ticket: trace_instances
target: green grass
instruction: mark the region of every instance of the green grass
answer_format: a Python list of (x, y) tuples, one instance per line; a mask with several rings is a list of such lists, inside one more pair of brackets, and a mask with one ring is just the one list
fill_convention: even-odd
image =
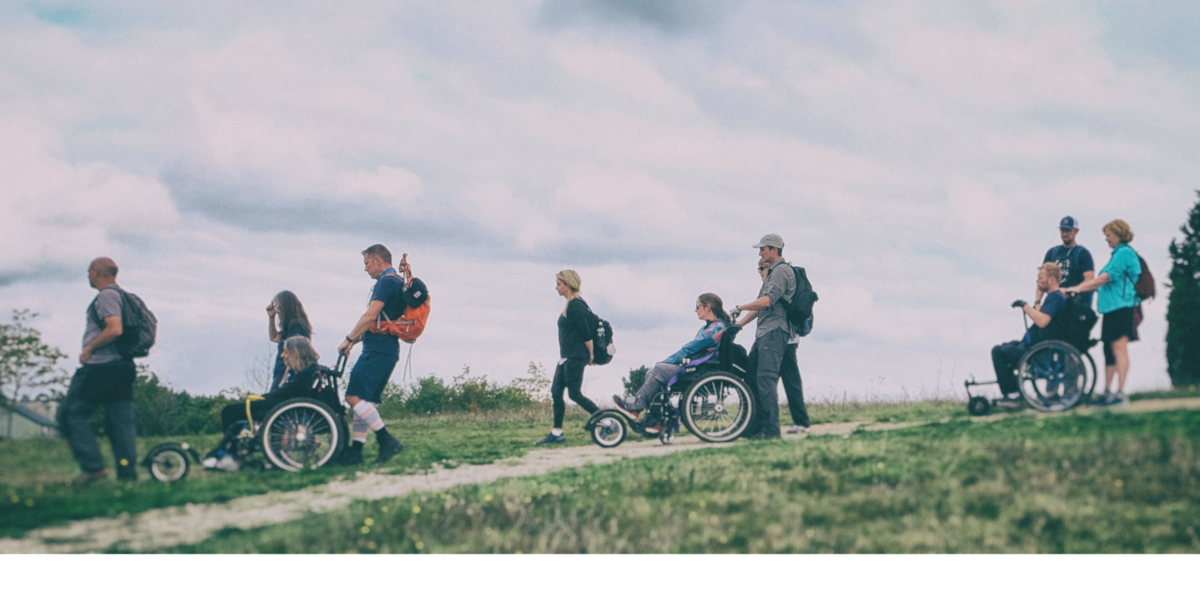
[[(414, 417), (388, 422), (389, 428), (407, 447), (404, 451), (383, 467), (372, 466), (376, 446), (373, 438), (367, 442), (365, 465), (357, 467), (329, 467), (302, 473), (250, 470), (234, 473), (210, 472), (194, 464), (186, 479), (169, 485), (150, 480), (147, 472), (139, 466), (140, 482), (125, 484), (111, 478), (77, 490), (67, 484), (79, 471), (64, 440), (0, 440), (0, 512), (0, 536), (16, 537), (31, 529), (89, 517), (110, 516), (190, 503), (221, 502), (248, 495), (291, 490), (319, 484), (359, 470), (398, 473), (429, 469), (435, 462), (447, 466), (489, 463), (502, 458), (521, 456), (549, 431), (551, 420), (549, 407), (540, 405), (531, 408), (499, 412)], [(204, 452), (216, 445), (220, 435), (138, 438), (139, 460), (150, 447), (166, 439), (185, 441)], [(592, 443), (581, 427), (587, 414), (574, 407), (568, 409), (564, 424), (569, 446)], [(112, 456), (106, 439), (98, 440), (107, 465), (112, 465)]]
[(999, 421), (937, 423), (906, 430), (808, 438), (804, 441), (762, 442), (633, 460), (426, 494), (354, 504), (346, 509), (252, 531), (227, 530), (199, 545), (172, 550), (178, 552), (387, 552), (556, 553), (865, 552), (1007, 553), (1016, 552), (1121, 553), (1200, 552), (1200, 411), (1141, 414), (1103, 412), (1045, 418), (1032, 415)]
[(1155, 399), (1166, 399), (1189, 398), (1200, 397), (1200, 386), (1191, 385), (1193, 386), (1182, 387), (1163, 390), (1155, 390), (1131, 393), (1128, 396), (1131, 401)]
[[(935, 400), (888, 402), (866, 402), (854, 400), (829, 400), (809, 403), (807, 407), (811, 423), (865, 422), (863, 423), (883, 422), (892, 423), (937, 421), (949, 417), (967, 417), (965, 401), (951, 400)], [(783, 420), (790, 424), (790, 414), (785, 406), (781, 406), (780, 414)]]

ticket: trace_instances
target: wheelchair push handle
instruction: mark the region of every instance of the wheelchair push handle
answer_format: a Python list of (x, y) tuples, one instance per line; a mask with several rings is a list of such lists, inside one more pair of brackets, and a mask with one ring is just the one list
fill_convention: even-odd
[(348, 359), (348, 354), (338, 353), (338, 357), (332, 372), (337, 376), (340, 377), (344, 372)]

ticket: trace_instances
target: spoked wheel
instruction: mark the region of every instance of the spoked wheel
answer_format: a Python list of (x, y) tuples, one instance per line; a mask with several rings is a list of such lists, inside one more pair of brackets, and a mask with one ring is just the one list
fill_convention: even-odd
[(1098, 379), (1097, 367), (1089, 351), (1081, 353), (1085, 370), (1086, 382), (1084, 389), (1084, 399), (1090, 399), (1094, 392)]
[(278, 406), (264, 420), (261, 431), (263, 450), (269, 461), (278, 468), (293, 472), (305, 469), (314, 469), (327, 463), (341, 450), (345, 440), (339, 417), (323, 402), (303, 398), (289, 401)]
[(1060, 341), (1046, 341), (1035, 345), (1022, 357), (1018, 369), (1018, 382), (1023, 398), (1033, 408), (1042, 412), (1057, 412), (1070, 409), (1082, 399), (1087, 382), (1085, 362), (1082, 356), (1074, 347)]
[(669, 426), (664, 426), (660, 432), (658, 437), (660, 441), (663, 445), (670, 445), (673, 443), (675, 436), (674, 432)]
[(627, 435), (628, 429), (624, 419), (613, 411), (605, 411), (605, 414), (598, 415), (591, 431), (592, 439), (597, 445), (607, 448), (615, 447), (622, 443)]
[(186, 451), (177, 446), (171, 445), (153, 449), (146, 459), (145, 463), (153, 478), (161, 482), (173, 482), (183, 479), (189, 471), (189, 462)]
[(688, 430), (701, 439), (710, 442), (725, 442), (734, 440), (746, 429), (754, 412), (750, 391), (739, 378), (727, 372), (714, 372), (699, 379), (685, 393), (680, 403), (683, 421)]
[(971, 416), (984, 416), (990, 412), (991, 404), (986, 398), (975, 396), (977, 397), (971, 397), (968, 404), (968, 411)]

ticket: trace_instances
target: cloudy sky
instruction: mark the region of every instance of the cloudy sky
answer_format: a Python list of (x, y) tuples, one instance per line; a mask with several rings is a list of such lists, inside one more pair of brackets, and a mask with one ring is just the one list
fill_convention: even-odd
[[(1020, 336), (1022, 322), (1011, 300), (1032, 297), (1036, 268), (1067, 213), (1083, 221), (1080, 239), (1102, 265), (1110, 254), (1098, 229), (1114, 217), (1130, 221), (1138, 248), (1162, 282), (1169, 270), (1167, 247), (1200, 189), (1200, 6), (1193, 2), (932, 2), (529, 0), (502, 2), (31, 2), (0, 2), (0, 311), (32, 307), (47, 339), (76, 357), (89, 299), (85, 269), (95, 255), (115, 258), (124, 288), (142, 295), (160, 318), (160, 338), (147, 364), (172, 384), (200, 394), (247, 383), (247, 369), (270, 355), (264, 308), (276, 291), (293, 289), (307, 306), (325, 363), (364, 308), (372, 281), (362, 272), (360, 250), (377, 241), (407, 254), (434, 299), (430, 325), (411, 357), (414, 374), (453, 376), (463, 368), (507, 382), (534, 361), (551, 368), (557, 357), (555, 272), (574, 267), (595, 311), (613, 322), (619, 351), (613, 365), (588, 370), (585, 393), (607, 398), (630, 368), (666, 357), (694, 335), (693, 298), (714, 291), (731, 304), (752, 301), (758, 289), (753, 244), (768, 231), (785, 237), (785, 257), (806, 266), (819, 293), (815, 330), (799, 349), (810, 398), (958, 395), (968, 374), (991, 378), (990, 346)], [(1131, 388), (1165, 387), (1163, 288), (1132, 354)]]

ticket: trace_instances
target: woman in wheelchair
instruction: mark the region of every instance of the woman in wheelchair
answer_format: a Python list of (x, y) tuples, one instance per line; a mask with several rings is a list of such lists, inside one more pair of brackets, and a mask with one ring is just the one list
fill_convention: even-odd
[[(318, 354), (307, 337), (298, 335), (285, 339), (279, 354), (287, 368), (282, 384), (275, 390), (250, 403), (250, 417), (256, 421), (263, 420), (273, 408), (288, 400), (312, 395), (314, 380), (318, 374)], [(203, 462), (205, 468), (233, 471), (240, 467), (235, 457), (229, 452), (232, 442), (248, 423), (246, 405), (244, 401), (237, 401), (223, 408), (221, 415), (224, 438), (217, 448), (208, 455)]]
[[(614, 394), (613, 399), (618, 408), (630, 417), (637, 419), (653, 398), (664, 389), (671, 379), (682, 372), (686, 365), (701, 362), (715, 361), (721, 338), (724, 333), (730, 326), (731, 319), (724, 309), (722, 299), (715, 294), (706, 293), (699, 296), (695, 310), (697, 317), (705, 323), (693, 340), (684, 345), (680, 350), (655, 365), (647, 374), (645, 382), (637, 394), (624, 399)], [(647, 424), (646, 434), (655, 434), (661, 425)]]

